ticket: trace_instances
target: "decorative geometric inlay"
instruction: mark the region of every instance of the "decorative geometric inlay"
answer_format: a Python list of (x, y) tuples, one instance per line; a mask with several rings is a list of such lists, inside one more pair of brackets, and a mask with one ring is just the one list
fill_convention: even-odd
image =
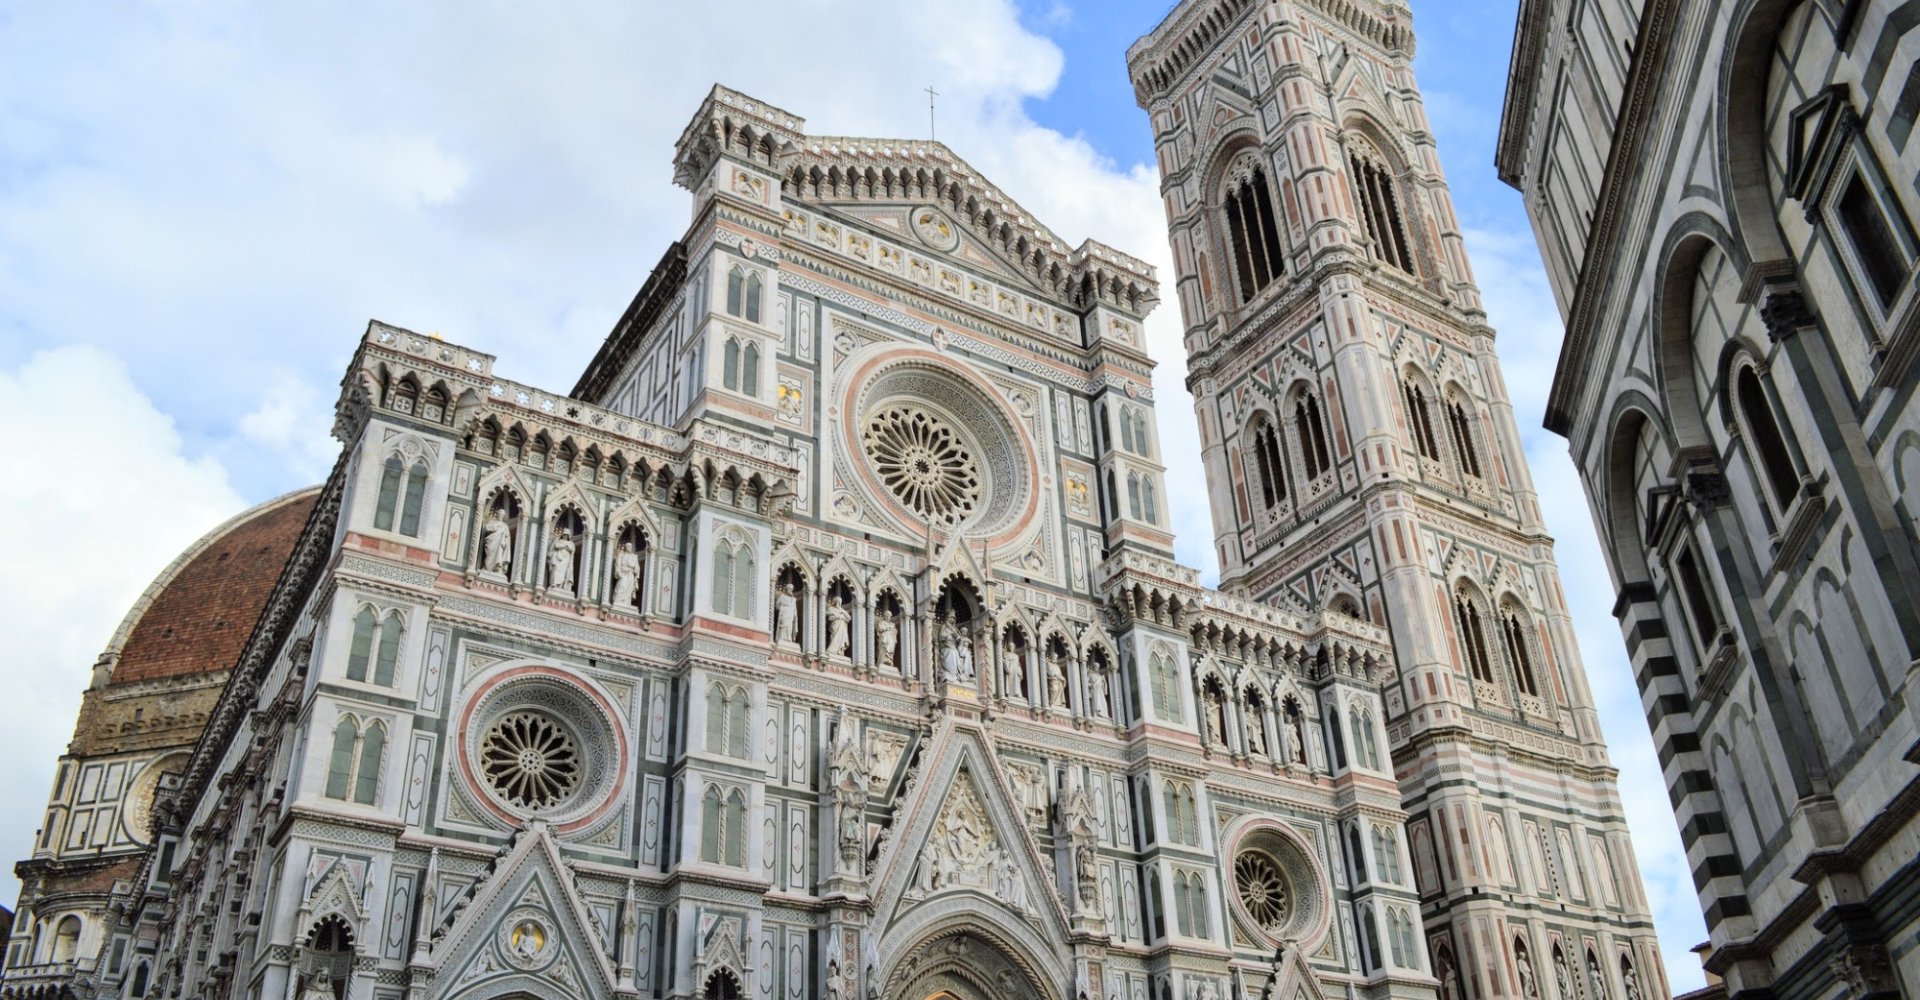
[(1255, 922), (1270, 933), (1278, 934), (1284, 930), (1291, 916), (1291, 897), (1286, 880), (1274, 858), (1262, 850), (1244, 850), (1234, 861), (1235, 882), (1242, 902)]
[(974, 457), (946, 424), (932, 414), (902, 406), (892, 406), (870, 415), (863, 439), (868, 455), (884, 483), (901, 501), (924, 518), (960, 521), (976, 507), (982, 487)]
[(540, 712), (522, 711), (509, 714), (496, 721), (483, 736), (480, 767), (487, 781), (506, 802), (518, 808), (534, 810), (550, 807), (571, 795), (580, 785), (581, 767), (577, 745), (571, 734), (556, 720)]

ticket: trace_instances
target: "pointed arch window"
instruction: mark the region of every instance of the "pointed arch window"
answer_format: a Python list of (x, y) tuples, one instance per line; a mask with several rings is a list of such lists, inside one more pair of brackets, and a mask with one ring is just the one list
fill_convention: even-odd
[(1149, 524), (1158, 525), (1156, 488), (1153, 477), (1149, 475), (1142, 478), (1142, 503), (1144, 514), (1144, 518)]
[(728, 271), (726, 295), (726, 311), (729, 315), (738, 316), (743, 315), (746, 273), (743, 268), (736, 266)]
[(1514, 673), (1515, 680), (1522, 694), (1531, 697), (1539, 697), (1539, 689), (1528, 636), (1530, 627), (1526, 613), (1512, 601), (1508, 601), (1502, 609), (1501, 618), (1501, 632), (1507, 659)]
[(1164, 652), (1156, 652), (1149, 658), (1149, 675), (1152, 701), (1155, 714), (1158, 718), (1178, 723), (1184, 721), (1179, 689), (1178, 671), (1172, 658)]
[(1380, 260), (1409, 274), (1415, 274), (1413, 258), (1403, 222), (1393, 174), (1380, 154), (1362, 139), (1350, 139), (1349, 164), (1356, 205), (1364, 230), (1373, 243)]
[(1784, 511), (1791, 506), (1800, 489), (1800, 480), (1784, 434), (1775, 418), (1768, 395), (1755, 368), (1750, 363), (1741, 365), (1736, 376), (1735, 393), (1741, 423), (1748, 436), (1754, 461), (1758, 466), (1777, 510)]
[(1266, 508), (1275, 509), (1287, 498), (1286, 465), (1280, 437), (1272, 422), (1262, 418), (1253, 432), (1253, 451), (1260, 487), (1260, 494)]
[(1209, 934), (1208, 906), (1206, 880), (1203, 873), (1176, 869), (1173, 877), (1175, 901), (1176, 929), (1181, 936), (1204, 938)]
[(1303, 389), (1298, 392), (1294, 407), (1295, 432), (1307, 479), (1314, 479), (1331, 469), (1331, 459), (1320, 401), (1311, 389)]
[(1476, 478), (1484, 478), (1472, 428), (1473, 422), (1468, 404), (1462, 394), (1455, 390), (1449, 392), (1445, 407), (1451, 445), (1458, 457), (1462, 473)]
[(423, 508), (428, 475), (427, 461), (422, 457), (409, 464), (397, 453), (389, 456), (383, 464), (376, 504), (374, 527), (383, 532), (397, 530), (401, 534), (417, 538)]
[(709, 785), (702, 798), (701, 844), (700, 859), (705, 862), (743, 868), (745, 862), (745, 798), (743, 792), (736, 788), (723, 791), (719, 786)]
[(1491, 684), (1495, 680), (1485, 635), (1486, 627), (1478, 602), (1463, 588), (1455, 594), (1455, 611), (1461, 646), (1473, 679)]
[(1222, 224), (1226, 228), (1242, 303), (1247, 302), (1284, 273), (1284, 259), (1268, 179), (1255, 154), (1249, 154), (1229, 169), (1222, 197)]
[(732, 536), (722, 536), (716, 544), (711, 601), (715, 612), (738, 618), (751, 618), (753, 614), (753, 584), (755, 573), (755, 559), (751, 547), (746, 540)]
[(750, 322), (759, 322), (761, 317), (762, 299), (762, 280), (758, 272), (748, 274), (745, 284), (745, 297), (743, 317)]
[(377, 721), (363, 728), (352, 716), (342, 716), (335, 726), (325, 794), (329, 798), (369, 805), (375, 802), (386, 740), (385, 726)]
[(1141, 481), (1138, 472), (1129, 472), (1127, 479), (1128, 507), (1129, 516), (1137, 520), (1142, 518), (1141, 493)]
[(1409, 374), (1402, 377), (1403, 398), (1407, 413), (1408, 430), (1414, 441), (1418, 454), (1424, 458), (1438, 461), (1441, 456), (1434, 429), (1425, 388)]
[(744, 395), (758, 398), (759, 392), (760, 347), (756, 343), (748, 342), (741, 353), (740, 390)]
[(364, 607), (356, 614), (350, 640), (346, 673), (347, 679), (362, 682), (369, 680), (370, 668), (372, 683), (391, 687), (395, 675), (400, 645), (404, 629), (403, 620), (398, 612), (390, 612), (382, 620), (371, 607)]
[(741, 346), (738, 338), (728, 337), (723, 344), (723, 362), (722, 383), (725, 388), (732, 391), (740, 391), (740, 382)]
[(1167, 839), (1172, 842), (1192, 846), (1200, 846), (1200, 835), (1196, 795), (1193, 786), (1189, 782), (1171, 780), (1165, 783), (1163, 793), (1167, 831)]
[(707, 730), (706, 749), (712, 753), (720, 753), (737, 758), (747, 758), (749, 737), (748, 718), (750, 699), (745, 688), (736, 686), (730, 688), (717, 682), (710, 685), (707, 694)]

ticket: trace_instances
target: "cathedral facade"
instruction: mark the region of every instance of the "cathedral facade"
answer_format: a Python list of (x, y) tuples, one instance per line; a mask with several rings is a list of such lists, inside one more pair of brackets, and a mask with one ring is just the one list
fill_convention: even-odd
[[(151, 830), (108, 904), (30, 892), (13, 945), (39, 972), (0, 986), (9, 995), (407, 1000), (513, 997), (1153, 1000), (1536, 997), (1633, 1000), (1664, 992), (1652, 931), (1539, 517), (1410, 74), (1410, 19), (1398, 3), (1184, 2), (1129, 57), (1159, 142), (1223, 572), (1218, 590), (1175, 561), (1144, 321), (1160, 296), (1152, 267), (1100, 243), (1067, 244), (940, 143), (812, 135), (797, 115), (718, 86), (675, 144), (675, 178), (693, 197), (693, 216), (569, 392), (514, 383), (492, 355), (375, 321), (348, 363), (334, 429), (343, 447), (190, 749), (157, 787)], [(43, 934), (72, 917), (79, 944), (56, 952)]]
[(1571, 444), (1619, 594), (1616, 608), (1712, 938), (1707, 968), (1728, 996), (1888, 996), (1920, 993), (1920, 874), (1913, 817), (1920, 802), (1920, 711), (1913, 672), (1920, 646), (1920, 413), (1913, 396), (1920, 345), (1920, 295), (1915, 292), (1918, 145), (1909, 142), (1920, 95), (1914, 5), (1870, 2), (1522, 3), (1498, 161), (1502, 176), (1522, 191), (1568, 328), (1546, 421)]

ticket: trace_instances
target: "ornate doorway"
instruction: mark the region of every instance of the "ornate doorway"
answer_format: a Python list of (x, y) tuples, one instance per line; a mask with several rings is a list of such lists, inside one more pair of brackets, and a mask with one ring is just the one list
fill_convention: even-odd
[(910, 952), (893, 970), (885, 996), (908, 1000), (1053, 1000), (1053, 993), (1042, 988), (1035, 980), (1032, 970), (981, 927), (962, 927), (927, 940)]

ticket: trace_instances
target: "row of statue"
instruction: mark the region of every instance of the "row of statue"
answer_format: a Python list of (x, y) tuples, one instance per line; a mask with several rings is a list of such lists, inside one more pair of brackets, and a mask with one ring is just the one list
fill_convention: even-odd
[[(581, 538), (565, 525), (558, 525), (548, 543), (544, 561), (546, 590), (569, 595), (575, 591)], [(510, 578), (512, 574), (514, 540), (512, 527), (500, 507), (489, 511), (481, 526), (480, 567), (484, 572)], [(613, 558), (610, 603), (616, 608), (636, 608), (640, 602), (640, 585), (643, 571), (642, 556), (638, 547), (630, 538), (620, 542)]]

